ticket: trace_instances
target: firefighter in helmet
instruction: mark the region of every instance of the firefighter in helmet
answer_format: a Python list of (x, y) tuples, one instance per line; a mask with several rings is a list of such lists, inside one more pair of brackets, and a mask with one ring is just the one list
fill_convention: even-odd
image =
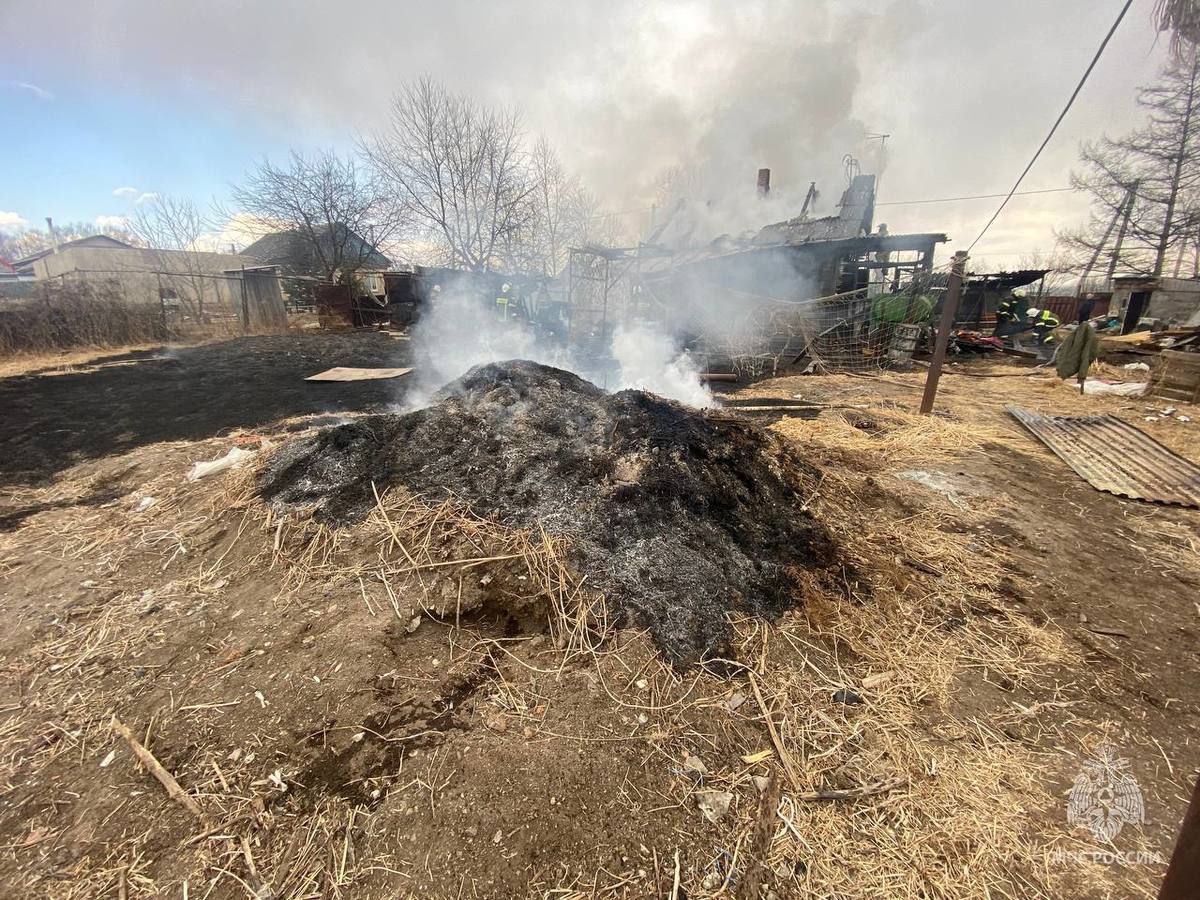
[(1061, 324), (1060, 319), (1048, 309), (1040, 309), (1036, 307), (1032, 307), (1027, 310), (1027, 327), (1032, 331), (1037, 345), (1039, 357), (1046, 358), (1051, 354), (1054, 330)]
[(993, 335), (1000, 338), (1006, 337), (1013, 332), (1015, 324), (1020, 323), (1021, 304), (1022, 300), (1010, 292), (999, 303), (996, 310), (996, 323)]

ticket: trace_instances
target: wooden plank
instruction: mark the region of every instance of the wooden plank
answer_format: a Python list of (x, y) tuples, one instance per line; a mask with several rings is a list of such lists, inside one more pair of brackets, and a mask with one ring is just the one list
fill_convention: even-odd
[(406, 375), (411, 372), (413, 368), (369, 368), (335, 367), (305, 378), (306, 381), (319, 382), (344, 382), (394, 378)]

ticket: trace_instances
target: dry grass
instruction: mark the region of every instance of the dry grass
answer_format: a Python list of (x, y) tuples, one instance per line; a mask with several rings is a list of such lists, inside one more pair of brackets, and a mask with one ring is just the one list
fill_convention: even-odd
[(116, 288), (109, 289), (85, 284), (42, 285), (37, 296), (24, 301), (11, 301), (0, 307), (0, 356), (49, 352), (54, 350), (81, 347), (110, 347), (164, 340), (169, 336), (161, 310), (155, 306), (127, 303)]
[(923, 416), (891, 404), (879, 404), (863, 409), (832, 409), (814, 419), (785, 418), (771, 427), (789, 440), (811, 447), (864, 457), (877, 466), (905, 466), (982, 451), (990, 443), (1013, 443), (1013, 430), (998, 426), (967, 422), (938, 415)]
[[(1002, 430), (883, 407), (776, 425), (777, 433), (815, 449), (828, 461), (821, 481), (803, 488), (808, 506), (836, 532), (854, 569), (842, 594), (804, 584), (806, 604), (774, 625), (746, 617), (734, 620), (734, 675), (675, 671), (657, 655), (645, 634), (614, 636), (602, 601), (569, 569), (565, 542), (540, 530), (514, 530), (478, 517), (454, 497), (434, 504), (398, 490), (380, 490), (368, 519), (348, 530), (274, 515), (256, 500), (249, 471), (220, 485), (183, 485), (175, 472), (143, 487), (159, 501), (142, 515), (79, 507), (57, 517), (38, 517), (0, 544), (0, 557), (17, 569), (35, 555), (89, 561), (118, 578), (132, 556), (152, 554), (170, 579), (149, 597), (131, 587), (96, 608), (74, 610), (5, 671), (22, 684), (22, 700), (0, 724), (0, 793), (58, 763), (92, 760), (107, 739), (111, 713), (128, 700), (94, 676), (101, 666), (120, 664), (191, 616), (219, 585), (270, 572), (279, 588), (270, 605), (282, 619), (313, 586), (353, 585), (370, 617), (404, 623), (415, 614), (449, 624), (451, 660), (512, 655), (517, 675), (497, 672), (482, 692), (495, 713), (526, 725), (536, 738), (594, 747), (615, 739), (644, 745), (646, 771), (673, 773), (626, 786), (629, 803), (698, 815), (695, 802), (704, 791), (729, 791), (733, 805), (715, 827), (714, 843), (680, 834), (681, 857), (659, 856), (621, 872), (563, 872), (530, 888), (554, 897), (669, 896), (676, 876), (689, 897), (737, 896), (1058, 898), (1094, 889), (1123, 896), (1150, 895), (1146, 873), (1051, 866), (1052, 850), (1086, 846), (1067, 829), (1047, 785), (1058, 758), (1072, 749), (1070, 708), (1048, 676), (1080, 662), (1061, 632), (1012, 613), (994, 590), (1000, 573), (982, 538), (960, 525), (973, 514), (926, 504), (904, 519), (880, 515), (870, 502), (870, 472), (973, 453), (1010, 436)], [(215, 825), (189, 824), (171, 844), (172, 868), (197, 897), (218, 887), (252, 896), (266, 883), (280, 900), (356, 896), (368, 885), (392, 884), (400, 896), (413, 866), (373, 841), (379, 813), (331, 796), (298, 813), (262, 805), (261, 767), (206, 750), (181, 781)], [(85, 856), (59, 877), (57, 897), (150, 896), (166, 886), (153, 875), (159, 824), (143, 823), (112, 843), (103, 857)], [(460, 619), (490, 600), (475, 587), (484, 573), (508, 585), (504, 602), (553, 636), (535, 666), (518, 659), (502, 643), (472, 631)], [(548, 729), (533, 711), (555, 697), (557, 676), (570, 666), (593, 672), (613, 717), (569, 732)], [(65, 481), (22, 498), (26, 503), (85, 497), (95, 484)], [(30, 820), (30, 840), (53, 842), (63, 826), (50, 811)], [(984, 688), (1038, 697), (1031, 705), (1002, 701), (999, 710), (971, 699)], [(196, 538), (220, 522), (230, 537), (207, 554), (195, 554)], [(152, 727), (199, 709), (182, 694)], [(692, 755), (704, 761), (708, 773), (698, 780), (682, 765)], [(1181, 532), (1164, 536), (1195, 555), (1195, 537)], [(831, 701), (844, 688), (864, 700), (853, 706)], [(439, 785), (421, 782), (432, 798)]]

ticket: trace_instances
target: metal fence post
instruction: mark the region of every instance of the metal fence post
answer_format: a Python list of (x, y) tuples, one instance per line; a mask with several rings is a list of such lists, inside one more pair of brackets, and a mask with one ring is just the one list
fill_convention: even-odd
[(932, 410), (947, 349), (948, 342), (960, 301), (963, 274), (967, 259), (967, 251), (957, 251), (954, 256), (948, 278), (948, 288), (936, 339), (934, 354), (927, 377), (920, 408), (920, 414), (929, 414)]
[(250, 318), (249, 307), (246, 289), (245, 276), (245, 268), (244, 264), (241, 268), (240, 290), (241, 296), (241, 309), (243, 325), (243, 333), (249, 333), (250, 327)]

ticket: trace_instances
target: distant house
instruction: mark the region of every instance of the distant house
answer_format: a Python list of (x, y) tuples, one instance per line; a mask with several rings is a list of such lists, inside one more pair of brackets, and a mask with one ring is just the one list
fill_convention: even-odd
[(111, 237), (96, 235), (61, 243), (57, 246), (14, 262), (16, 272), (32, 276), (36, 281), (60, 286), (81, 285), (111, 293), (131, 303), (150, 303), (186, 318), (208, 321), (218, 318), (236, 318), (242, 314), (247, 273), (260, 280), (268, 274), (274, 281), (274, 294), (280, 296), (276, 271), (245, 255), (136, 247)]
[(354, 231), (343, 225), (326, 230), (320, 237), (320, 255), (305, 234), (295, 230), (282, 231), (266, 235), (244, 249), (242, 253), (264, 264), (279, 266), (284, 274), (313, 276), (323, 278), (329, 276), (320, 260), (338, 257), (337, 247), (342, 247), (341, 256), (358, 272), (381, 272), (392, 268), (392, 261)]
[(51, 247), (17, 260), (12, 263), (13, 268), (18, 274), (37, 275), (36, 265), (39, 261), (52, 254), (74, 249), (99, 250), (124, 249), (136, 249), (132, 245), (106, 235), (93, 235), (59, 243), (57, 250)]

